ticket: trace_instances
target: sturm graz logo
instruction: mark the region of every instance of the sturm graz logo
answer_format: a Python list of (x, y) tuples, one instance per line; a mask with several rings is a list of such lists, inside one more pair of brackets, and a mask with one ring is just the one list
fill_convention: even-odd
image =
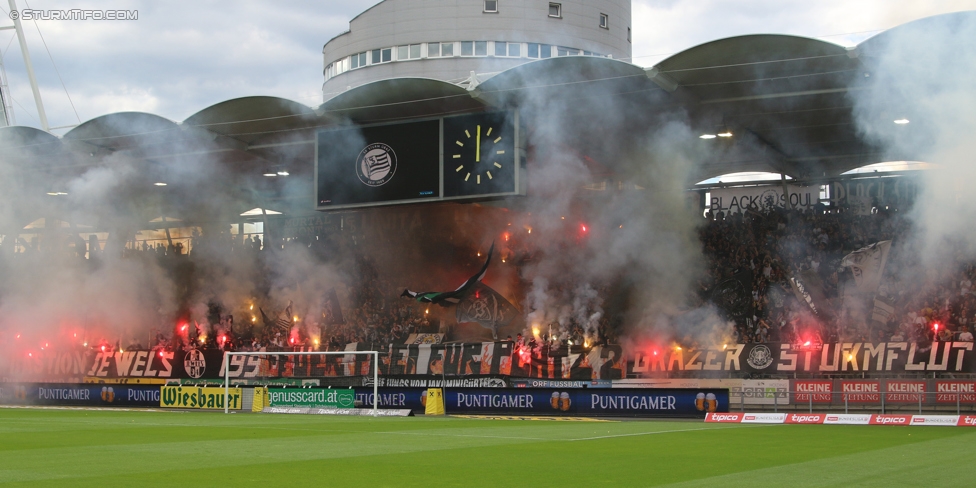
[(184, 367), (186, 374), (192, 378), (198, 378), (202, 377), (206, 369), (206, 360), (203, 353), (197, 350), (191, 350), (185, 355), (184, 362)]
[(752, 367), (759, 370), (769, 367), (774, 361), (771, 351), (767, 346), (759, 344), (755, 346), (750, 352), (747, 359), (747, 363)]
[(362, 150), (357, 159), (356, 170), (360, 180), (365, 184), (369, 186), (376, 187), (384, 185), (392, 179), (397, 169), (397, 162), (395, 153), (391, 147), (383, 143), (374, 143), (368, 145)]

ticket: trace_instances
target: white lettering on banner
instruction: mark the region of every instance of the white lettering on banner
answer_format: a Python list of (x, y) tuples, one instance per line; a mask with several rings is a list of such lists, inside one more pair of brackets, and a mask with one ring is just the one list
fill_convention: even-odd
[(591, 394), (591, 409), (614, 410), (675, 410), (676, 398), (672, 396), (619, 395), (609, 395)]
[(961, 415), (957, 424), (959, 426), (976, 426), (976, 416), (970, 415)]
[[(230, 355), (230, 364), (228, 374), (229, 378), (250, 378), (257, 377), (259, 373), (262, 359), (257, 356), (238, 356)], [(218, 374), (223, 377), (227, 361), (223, 360)]]
[(824, 422), (825, 414), (789, 414), (784, 423), (793, 424), (820, 424)]
[(936, 381), (936, 401), (939, 403), (963, 403), (967, 404), (976, 403), (976, 382), (970, 381)]
[(160, 399), (160, 389), (150, 390), (129, 388), (127, 392), (127, 401), (148, 402), (153, 402), (158, 403)]
[(872, 425), (909, 425), (912, 415), (894, 415), (876, 414), (872, 414), (869, 424)]
[(457, 407), (482, 408), (516, 408), (529, 409), (533, 408), (533, 397), (529, 394), (515, 394), (511, 395), (495, 394), (473, 394), (457, 393)]
[(742, 413), (707, 413), (705, 420), (707, 422), (730, 423), (740, 423), (742, 419), (743, 415)]
[(309, 391), (295, 390), (286, 390), (284, 391), (270, 391), (269, 395), (271, 403), (282, 403), (286, 404), (293, 403), (299, 404), (304, 403), (337, 403), (338, 399), (336, 390), (313, 390)]
[(44, 400), (90, 400), (90, 390), (86, 389), (79, 389), (57, 388), (56, 389), (39, 387), (38, 390), (38, 398)]
[[(379, 406), (385, 407), (392, 406), (407, 406), (406, 399), (406, 394), (400, 393), (388, 393), (384, 394), (379, 394), (380, 400)], [(356, 393), (356, 400), (361, 401), (364, 406), (373, 406), (374, 396), (372, 393)]]
[(115, 377), (160, 377), (167, 378), (172, 375), (172, 361), (174, 357), (174, 353), (170, 351), (161, 351), (157, 353), (150, 351), (136, 351), (132, 352), (100, 352), (94, 357), (91, 369), (87, 372), (87, 376), (104, 377), (109, 377), (109, 367), (114, 365), (116, 372)]

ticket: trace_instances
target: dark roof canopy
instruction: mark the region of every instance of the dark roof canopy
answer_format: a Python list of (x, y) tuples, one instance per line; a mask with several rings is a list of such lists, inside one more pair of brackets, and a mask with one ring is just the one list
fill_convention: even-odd
[[(269, 184), (263, 173), (284, 170), (311, 182), (314, 131), (349, 124), (369, 124), (519, 106), (524, 97), (554, 97), (598, 91), (625, 99), (627, 105), (649, 113), (680, 109), (696, 134), (733, 133), (733, 137), (700, 141), (716, 148), (697, 164), (694, 181), (737, 171), (772, 171), (799, 177), (833, 176), (853, 168), (885, 160), (882, 148), (873, 146), (860, 135), (854, 123), (852, 94), (871, 89), (871, 58), (900, 36), (922, 32), (933, 22), (970, 22), (975, 12), (963, 12), (918, 21), (886, 31), (852, 49), (819, 40), (783, 35), (749, 35), (717, 40), (687, 49), (648, 69), (608, 58), (575, 56), (532, 61), (481, 80), (473, 79), (459, 85), (431, 79), (409, 78), (383, 80), (356, 87), (315, 108), (282, 98), (258, 96), (233, 99), (205, 108), (180, 123), (151, 114), (130, 112), (108, 114), (85, 122), (60, 138), (28, 127), (0, 128), (0, 170), (47, 173), (53, 184), (92, 165), (107, 164), (109, 154), (144, 162), (158, 169), (204, 155), (262, 189)], [(586, 154), (586, 147), (575, 148)]]

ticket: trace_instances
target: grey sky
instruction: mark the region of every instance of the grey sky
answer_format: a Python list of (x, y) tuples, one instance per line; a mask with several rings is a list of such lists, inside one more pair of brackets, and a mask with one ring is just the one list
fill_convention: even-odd
[[(320, 49), (327, 40), (348, 28), (348, 21), (377, 0), (261, 1), (100, 1), (17, 0), (18, 9), (55, 9), (86, 8), (138, 10), (138, 21), (49, 21), (23, 22), (50, 126), (72, 125), (111, 112), (144, 110), (179, 122), (201, 109), (224, 100), (251, 95), (269, 95), (288, 98), (310, 106), (320, 105), (323, 62)], [(778, 33), (815, 37), (850, 46), (884, 29), (927, 16), (954, 11), (976, 9), (976, 0), (940, 0), (924, 2), (905, 0), (739, 0), (633, 0), (634, 64), (649, 66), (674, 53), (708, 41), (741, 34)], [(31, 92), (13, 30), (0, 31), (0, 47), (14, 102), (17, 125), (39, 126)], [(73, 110), (36, 28), (39, 27), (78, 114)], [(7, 2), (2, 1), (0, 26), (10, 25)]]

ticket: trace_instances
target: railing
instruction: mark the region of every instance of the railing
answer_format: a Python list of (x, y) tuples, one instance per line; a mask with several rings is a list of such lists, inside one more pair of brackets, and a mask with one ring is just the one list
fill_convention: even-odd
[(901, 392), (889, 391), (845, 392), (841, 391), (821, 392), (781, 390), (758, 393), (751, 391), (734, 391), (730, 391), (729, 406), (730, 410), (758, 412), (771, 411), (775, 413), (805, 411), (810, 413), (819, 412), (838, 412), (842, 407), (844, 413), (928, 413), (959, 414), (976, 412), (976, 392)]

